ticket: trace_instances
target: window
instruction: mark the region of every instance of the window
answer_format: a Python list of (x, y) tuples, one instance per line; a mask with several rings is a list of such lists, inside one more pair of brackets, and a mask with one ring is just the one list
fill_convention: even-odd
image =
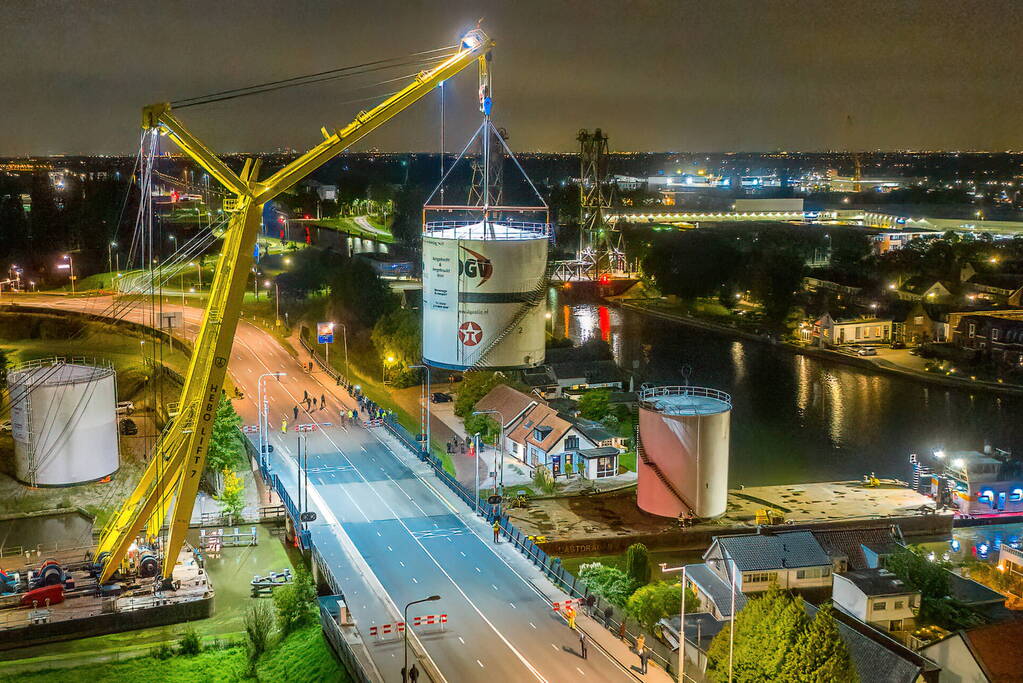
[(808, 568), (798, 569), (796, 572), (796, 576), (797, 580), (818, 578), (825, 577), (830, 575), (830, 567), (810, 567)]
[(994, 506), (994, 491), (990, 489), (986, 489), (982, 490), (978, 496), (978, 502), (985, 503)]
[(744, 574), (743, 581), (749, 583), (766, 583), (775, 582), (777, 579), (777, 572), (755, 572), (755, 573)]
[(567, 450), (577, 450), (579, 447), (579, 440), (578, 436), (566, 436), (564, 448)]
[(976, 325), (972, 323), (970, 323), (968, 329), (968, 336), (973, 339), (976, 335)]
[(1023, 489), (1017, 488), (1012, 490), (1008, 500), (1016, 502), (1023, 500)]
[(991, 340), (996, 342), (999, 338), (999, 334), (1000, 330), (997, 328), (993, 328), (991, 331)]
[(900, 600), (896, 600), (893, 605), (893, 609), (898, 610), (900, 610), (904, 608), (904, 601)]
[(597, 458), (597, 469), (596, 474), (597, 478), (614, 476), (617, 472), (617, 458), (613, 456), (606, 456)]
[(855, 330), (855, 338), (857, 339), (861, 339), (863, 335), (863, 328), (861, 327), (856, 327)]
[(885, 611), (887, 606), (886, 601), (876, 601), (873, 607), (874, 611)]

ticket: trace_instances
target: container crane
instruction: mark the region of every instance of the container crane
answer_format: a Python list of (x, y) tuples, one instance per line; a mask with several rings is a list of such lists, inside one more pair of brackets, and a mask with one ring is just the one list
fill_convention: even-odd
[(154, 538), (167, 518), (169, 531), (163, 554), (163, 587), (172, 587), (172, 572), (187, 532), (206, 459), (214, 417), (218, 408), (264, 205), (430, 92), (433, 88), (475, 62), (485, 75), (487, 56), (494, 43), (479, 27), (464, 35), (455, 53), (432, 69), (419, 73), (411, 83), (369, 111), (360, 112), (350, 124), (333, 132), (322, 128), (323, 141), (263, 181), (258, 179), (261, 160), (246, 159), (240, 173), (236, 173), (178, 119), (167, 102), (144, 107), (141, 127), (167, 136), (226, 189), (234, 205), (217, 265), (211, 290), (179, 400), (179, 414), (162, 432), (148, 465), (137, 486), (103, 530), (95, 553), (101, 584), (110, 581), (145, 527), (149, 538)]

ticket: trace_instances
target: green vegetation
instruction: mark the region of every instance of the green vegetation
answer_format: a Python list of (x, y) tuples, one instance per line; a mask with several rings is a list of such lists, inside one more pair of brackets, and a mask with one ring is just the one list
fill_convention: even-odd
[[(656, 623), (661, 619), (680, 614), (682, 594), (681, 582), (658, 581), (638, 588), (629, 597), (626, 604), (626, 611), (628, 615), (642, 624), (649, 629), (653, 629)], [(693, 590), (687, 587), (685, 597), (685, 607), (688, 614), (699, 611), (699, 601)]]
[(278, 628), (286, 635), (306, 621), (310, 616), (316, 595), (309, 573), (302, 568), (297, 568), (293, 583), (274, 590), (273, 599), (276, 615)]
[(455, 402), (454, 410), (455, 414), (464, 419), (471, 417), (471, 413), (475, 410), (476, 403), (499, 384), (505, 384), (519, 390), (526, 389), (522, 384), (512, 381), (501, 372), (479, 371), (473, 371), (464, 373), (463, 379), (459, 386), (459, 392)]
[(921, 595), (921, 603), (918, 621), (919, 625), (936, 625), (949, 630), (965, 629), (983, 623), (982, 618), (966, 605), (951, 597), (951, 576), (948, 563), (929, 561), (923, 551), (918, 545), (907, 548), (901, 547), (887, 559), (886, 568), (900, 578), (909, 588), (920, 591)]
[[(773, 587), (763, 596), (752, 599), (735, 617), (733, 664), (734, 679), (742, 681), (772, 681), (779, 680), (803, 682), (851, 683), (858, 680), (847, 650), (840, 637), (830, 607), (822, 607), (812, 620), (805, 614), (801, 599)], [(708, 651), (707, 673), (712, 681), (729, 681), (730, 629), (725, 628), (714, 638)]]
[(207, 457), (207, 470), (215, 473), (228, 472), (233, 472), (241, 467), (245, 463), (244, 450), (239, 429), (242, 423), (242, 419), (236, 412), (230, 399), (222, 392), (220, 402), (215, 417)]
[(344, 217), (317, 219), (312, 224), (318, 227), (336, 230), (356, 236), (367, 238), (384, 243), (393, 243), (395, 239), (390, 230), (393, 222), (393, 218), (383, 221), (376, 218), (366, 216), (364, 220), (377, 230), (368, 230), (352, 217)]
[(606, 418), (610, 409), (609, 403), (610, 395), (610, 391), (606, 389), (596, 389), (585, 392), (579, 399), (578, 406), (581, 417), (591, 420), (600, 421)]
[(351, 680), (347, 674), (337, 663), (322, 635), (319, 625), (314, 623), (302, 626), (266, 650), (256, 666), (250, 671), (246, 646), (239, 643), (214, 644), (191, 656), (156, 650), (151, 655), (123, 661), (101, 663), (65, 669), (25, 673), (0, 680), (23, 683), (60, 683), (71, 680), (87, 680), (93, 683), (119, 683), (125, 681), (159, 681), (169, 683), (193, 683), (198, 680), (213, 683), (226, 683), (238, 681), (272, 681), (292, 682), (321, 681), (344, 682)]
[(634, 543), (627, 548), (626, 555), (626, 566), (625, 570), (628, 576), (636, 582), (640, 584), (647, 583), (650, 579), (650, 571), (649, 552), (646, 546), (641, 543)]
[(585, 580), (590, 591), (604, 598), (614, 605), (625, 608), (629, 598), (642, 584), (634, 580), (624, 571), (615, 567), (603, 565), (599, 563), (581, 565), (579, 572), (579, 577)]
[(234, 518), (239, 516), (245, 507), (244, 482), (233, 470), (223, 470), (223, 487), (221, 493), (214, 498), (220, 503), (222, 514), (229, 519), (228, 523), (233, 523)]
[(465, 429), (467, 434), (471, 435), (479, 433), (483, 442), (490, 444), (496, 444), (500, 435), (500, 424), (488, 414), (476, 415), (471, 415), (464, 420)]

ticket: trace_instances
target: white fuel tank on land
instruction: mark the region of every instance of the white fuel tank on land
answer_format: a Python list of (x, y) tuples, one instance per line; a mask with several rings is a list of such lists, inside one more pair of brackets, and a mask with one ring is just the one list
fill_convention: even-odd
[(115, 370), (109, 363), (92, 359), (70, 358), (51, 358), (23, 363), (9, 372), (12, 432), (15, 442), (15, 477), (22, 482), (35, 486), (67, 486), (99, 480), (116, 472), (119, 467)]
[(690, 511), (698, 518), (712, 518), (725, 514), (727, 502), (730, 432), (731, 396), (718, 390), (688, 386), (663, 386), (643, 390), (639, 396), (639, 435), (642, 452), (638, 462), (637, 502), (640, 508), (652, 514), (668, 517), (677, 517)]
[(486, 221), (438, 221), (425, 223), (423, 235), (423, 309), (424, 321), (423, 360), (432, 367), (461, 370), (475, 366), (489, 368), (517, 368), (535, 366), (543, 362), (545, 347), (545, 305), (536, 303), (545, 282), (549, 228), (544, 222)]

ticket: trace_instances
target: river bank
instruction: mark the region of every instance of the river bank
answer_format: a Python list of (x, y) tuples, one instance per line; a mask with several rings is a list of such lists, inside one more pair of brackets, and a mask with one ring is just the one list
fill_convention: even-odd
[(656, 310), (638, 300), (624, 300), (607, 298), (608, 304), (641, 314), (721, 334), (758, 342), (792, 353), (840, 363), (871, 371), (896, 375), (913, 380), (960, 389), (983, 391), (1023, 397), (1023, 387), (940, 375), (897, 365), (884, 359), (873, 360), (869, 357), (855, 356), (838, 351), (809, 347), (752, 333), (730, 326), (678, 313)]

